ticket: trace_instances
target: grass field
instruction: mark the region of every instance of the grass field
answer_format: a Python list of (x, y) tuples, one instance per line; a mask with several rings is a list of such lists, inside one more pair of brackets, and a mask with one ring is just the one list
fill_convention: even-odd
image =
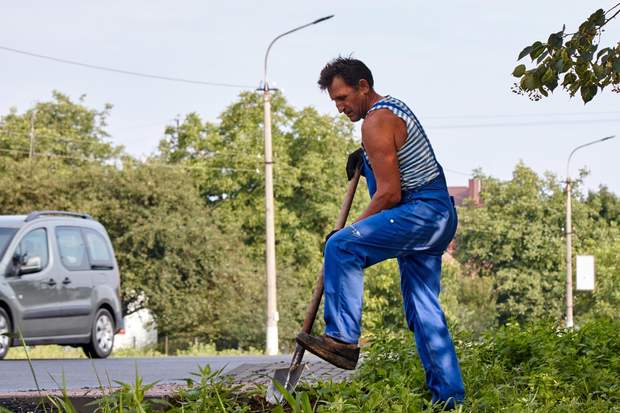
[[(620, 320), (598, 320), (572, 330), (565, 330), (550, 322), (542, 322), (522, 327), (511, 323), (474, 340), (465, 334), (457, 334), (455, 339), (466, 387), (466, 402), (458, 407), (458, 412), (522, 412), (585, 413), (620, 412)], [(206, 367), (187, 380), (187, 387), (165, 401), (146, 400), (143, 393), (151, 386), (137, 378), (135, 383), (126, 384), (99, 400), (98, 412), (145, 412), (164, 411), (169, 413), (194, 412), (352, 412), (435, 412), (440, 406), (429, 406), (430, 395), (424, 384), (424, 374), (409, 333), (404, 331), (386, 331), (368, 337), (364, 360), (351, 381), (343, 383), (324, 382), (299, 388), (294, 395), (287, 395), (287, 406), (269, 406), (264, 399), (265, 389), (260, 387), (250, 391), (235, 386)], [(48, 400), (58, 412), (74, 412), (69, 400), (61, 397)]]

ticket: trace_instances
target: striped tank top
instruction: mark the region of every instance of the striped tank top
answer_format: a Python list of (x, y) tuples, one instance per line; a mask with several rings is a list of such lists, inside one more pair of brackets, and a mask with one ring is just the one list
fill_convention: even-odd
[[(417, 118), (405, 103), (388, 95), (376, 103), (369, 109), (368, 113), (378, 109), (387, 109), (391, 111), (405, 122), (407, 131), (407, 137), (404, 144), (397, 152), (400, 172), (401, 190), (405, 191), (415, 189), (433, 180), (441, 174), (441, 168), (435, 157), (433, 150), (426, 134)], [(363, 152), (367, 160), (368, 160), (367, 152)]]

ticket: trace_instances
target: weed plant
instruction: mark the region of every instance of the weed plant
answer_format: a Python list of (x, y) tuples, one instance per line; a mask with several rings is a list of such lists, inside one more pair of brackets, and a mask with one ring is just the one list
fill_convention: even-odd
[[(553, 322), (542, 322), (523, 327), (516, 324), (509, 324), (485, 335), (480, 340), (470, 341), (464, 334), (455, 338), (466, 387), (466, 401), (460, 410), (468, 412), (620, 412), (620, 321), (602, 320), (589, 323), (575, 330), (561, 330)], [(319, 400), (318, 410), (328, 412), (408, 412), (431, 411), (428, 402), (430, 395), (423, 384), (424, 373), (413, 348), (411, 336), (402, 332), (383, 332), (371, 337), (364, 362), (354, 380), (348, 383), (324, 383), (302, 389), (313, 399)]]

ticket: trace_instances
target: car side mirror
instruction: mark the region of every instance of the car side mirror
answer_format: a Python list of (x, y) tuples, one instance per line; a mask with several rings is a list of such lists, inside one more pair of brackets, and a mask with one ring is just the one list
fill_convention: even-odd
[(20, 274), (24, 274), (37, 272), (42, 269), (41, 258), (37, 256), (29, 257), (24, 262), (19, 268), (18, 273)]
[(9, 277), (16, 277), (20, 275), (20, 274), (19, 270), (22, 264), (23, 258), (20, 254), (16, 252), (11, 258), (11, 260), (6, 270), (6, 276)]

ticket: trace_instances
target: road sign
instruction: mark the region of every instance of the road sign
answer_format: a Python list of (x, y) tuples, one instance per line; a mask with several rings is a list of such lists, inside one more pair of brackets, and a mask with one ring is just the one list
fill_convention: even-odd
[(579, 254), (576, 258), (576, 270), (577, 274), (576, 281), (576, 289), (579, 290), (591, 291), (594, 290), (595, 282), (595, 273), (594, 256), (589, 255), (585, 255), (581, 256)]

